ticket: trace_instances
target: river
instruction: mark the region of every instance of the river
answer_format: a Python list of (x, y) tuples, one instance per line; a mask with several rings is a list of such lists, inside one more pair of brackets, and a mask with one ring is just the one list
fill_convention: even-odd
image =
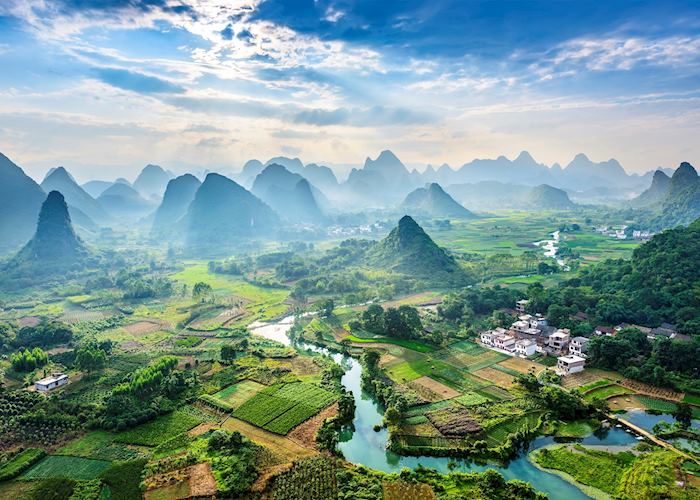
[[(544, 492), (553, 500), (574, 500), (590, 498), (573, 485), (556, 475), (537, 469), (527, 458), (527, 452), (523, 452), (505, 466), (495, 464), (483, 465), (447, 457), (414, 457), (402, 456), (387, 450), (388, 431), (382, 428), (379, 432), (374, 432), (374, 426), (383, 424), (383, 408), (371, 395), (362, 390), (361, 385), (362, 368), (359, 362), (354, 358), (313, 345), (299, 342), (295, 347), (329, 356), (346, 370), (341, 381), (344, 387), (353, 393), (356, 407), (353, 429), (342, 432), (338, 447), (348, 461), (386, 472), (398, 472), (404, 468), (415, 468), (419, 465), (435, 469), (443, 473), (452, 471), (479, 472), (494, 468), (507, 479), (519, 479), (530, 483), (538, 490)], [(601, 445), (632, 445), (637, 442), (633, 435), (618, 428), (611, 428), (602, 433), (591, 434), (582, 440), (582, 444)], [(274, 329), (271, 324), (264, 325), (259, 323), (250, 326), (252, 333), (291, 346), (291, 342), (287, 335), (293, 324), (293, 317), (287, 317), (276, 323)], [(530, 444), (529, 451), (554, 443), (554, 437), (538, 437)]]
[(564, 260), (556, 256), (559, 248), (560, 236), (560, 231), (557, 231), (550, 233), (552, 239), (550, 239), (539, 241), (532, 243), (536, 246), (544, 249), (544, 256), (547, 257), (553, 258), (565, 271), (569, 271), (569, 266), (567, 266)]

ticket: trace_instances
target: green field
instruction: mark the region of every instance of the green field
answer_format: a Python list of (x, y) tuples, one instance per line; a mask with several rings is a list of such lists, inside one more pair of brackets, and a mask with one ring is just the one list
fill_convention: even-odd
[(194, 427), (202, 421), (195, 417), (179, 411), (175, 411), (152, 421), (141, 425), (134, 428), (117, 434), (115, 441), (123, 443), (150, 446), (156, 446), (171, 437), (186, 431)]
[(136, 458), (140, 456), (138, 452), (124, 444), (115, 442), (116, 435), (111, 432), (97, 430), (99, 431), (93, 431), (70, 443), (58, 449), (57, 454), (76, 456), (106, 460), (128, 460)]
[(79, 457), (53, 455), (45, 458), (40, 461), (21, 476), (24, 479), (38, 479), (54, 477), (63, 477), (75, 480), (90, 480), (98, 478), (102, 472), (110, 466), (110, 462), (102, 460), (98, 460)]
[(400, 339), (395, 339), (387, 337), (369, 337), (371, 338), (360, 337), (353, 335), (348, 335), (346, 338), (352, 342), (359, 343), (380, 343), (397, 345), (423, 353), (433, 352), (435, 348), (429, 345), (420, 342)]
[(676, 410), (677, 405), (673, 402), (662, 400), (640, 395), (634, 397), (641, 402), (647, 409), (654, 411), (665, 413), (670, 413)]
[(584, 397), (587, 401), (591, 401), (595, 399), (607, 399), (615, 396), (627, 394), (633, 394), (634, 391), (618, 385), (614, 384), (596, 388), (586, 393)]
[(330, 404), (335, 400), (335, 394), (312, 384), (304, 383), (291, 383), (289, 384), (281, 384), (263, 389), (243, 404), (232, 415), (257, 426), (278, 434), (286, 434), (294, 427), (308, 419)]
[(213, 397), (224, 401), (229, 404), (235, 409), (260, 391), (265, 388), (265, 386), (257, 382), (250, 380), (246, 380), (229, 386), (213, 395)]

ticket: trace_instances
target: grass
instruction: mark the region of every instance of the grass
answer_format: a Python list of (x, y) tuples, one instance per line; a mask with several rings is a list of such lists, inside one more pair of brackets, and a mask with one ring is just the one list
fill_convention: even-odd
[(538, 465), (547, 469), (552, 469), (564, 472), (570, 475), (579, 483), (596, 488), (608, 494), (613, 495), (618, 491), (618, 486), (624, 472), (635, 460), (634, 455), (628, 452), (613, 454), (607, 452), (591, 450), (579, 445), (572, 446), (563, 446), (542, 448), (531, 455)]
[(694, 394), (689, 394), (689, 393), (684, 396), (683, 401), (683, 402), (698, 406), (700, 406), (700, 395)]
[(601, 379), (584, 385), (579, 387), (578, 390), (582, 393), (601, 387), (606, 386), (612, 384), (612, 382), (606, 379)]
[(346, 338), (352, 342), (361, 343), (380, 343), (397, 345), (405, 348), (414, 350), (423, 353), (433, 352), (435, 348), (426, 344), (415, 341), (400, 339), (395, 339), (387, 337), (378, 337), (366, 338), (353, 335), (348, 335)]
[(594, 429), (590, 422), (586, 421), (575, 421), (573, 422), (560, 422), (557, 427), (556, 434), (557, 437), (575, 438), (582, 438), (592, 433)]
[(22, 451), (13, 457), (12, 459), (0, 466), (0, 481), (3, 481), (14, 478), (26, 470), (41, 459), (45, 454), (44, 450), (30, 448)]
[(129, 430), (120, 433), (116, 436), (115, 441), (123, 443), (150, 446), (156, 446), (173, 436), (186, 431), (194, 427), (200, 423), (200, 419), (182, 412), (175, 411), (150, 422), (146, 423)]
[(147, 461), (143, 459), (133, 461), (113, 463), (110, 467), (103, 471), (100, 477), (109, 489), (109, 494), (106, 498), (109, 500), (142, 500), (142, 493), (140, 488), (141, 474)]
[(110, 432), (98, 430), (91, 432), (72, 442), (58, 449), (59, 454), (107, 460), (126, 460), (138, 458), (139, 453), (123, 444), (114, 442), (116, 435)]
[(619, 385), (613, 384), (591, 390), (584, 395), (584, 399), (588, 401), (592, 401), (595, 399), (607, 399), (616, 396), (627, 394), (632, 394), (635, 392)]
[(21, 476), (24, 479), (39, 479), (57, 477), (62, 477), (75, 480), (90, 480), (98, 478), (102, 472), (110, 466), (110, 462), (102, 460), (91, 459), (82, 457), (53, 455), (47, 457), (40, 461)]
[(244, 381), (231, 385), (213, 395), (213, 397), (224, 401), (229, 404), (235, 409), (256, 394), (266, 386), (251, 380), (244, 380)]

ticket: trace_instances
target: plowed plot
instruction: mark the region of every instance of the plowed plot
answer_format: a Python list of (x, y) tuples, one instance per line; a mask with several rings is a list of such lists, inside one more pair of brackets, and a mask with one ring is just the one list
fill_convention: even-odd
[(427, 414), (428, 419), (440, 432), (443, 436), (462, 436), (473, 433), (480, 432), (482, 429), (481, 425), (469, 415), (467, 410), (460, 408), (445, 408), (445, 409), (434, 411)]
[(122, 327), (125, 331), (137, 338), (143, 336), (159, 331), (168, 326), (158, 322), (146, 321), (139, 321)]
[(256, 443), (269, 449), (277, 457), (284, 462), (291, 462), (298, 459), (314, 455), (317, 452), (301, 446), (287, 438), (254, 426), (243, 421), (234, 418), (230, 418), (222, 424), (222, 428), (232, 431), (238, 431)]
[(488, 350), (477, 354), (459, 353), (455, 354), (446, 360), (449, 362), (454, 360), (454, 363), (472, 372), (485, 368), (508, 358), (510, 356), (493, 351)]
[(520, 373), (527, 374), (530, 370), (534, 370), (535, 373), (539, 373), (545, 366), (535, 362), (520, 358), (515, 357), (511, 357), (499, 363), (499, 365), (508, 369), (516, 371)]
[(510, 388), (514, 383), (515, 378), (508, 374), (492, 368), (484, 368), (475, 372), (475, 375), (490, 381), (496, 385), (501, 387)]
[(423, 483), (412, 483), (400, 481), (395, 481), (391, 482), (383, 482), (383, 496), (384, 500), (405, 500), (409, 499), (422, 500), (428, 500), (437, 499), (437, 497), (430, 485)]
[(422, 396), (431, 401), (437, 401), (454, 398), (460, 395), (459, 392), (427, 376), (423, 376), (411, 382), (409, 386), (415, 390)]
[(683, 398), (683, 393), (678, 392), (671, 389), (668, 389), (656, 387), (637, 381), (628, 379), (624, 379), (621, 384), (627, 388), (631, 389), (636, 392), (649, 396), (672, 400), (679, 401)]
[(587, 370), (585, 371), (563, 377), (561, 383), (564, 388), (570, 389), (578, 387), (592, 383), (597, 380), (601, 380), (600, 376)]
[(204, 462), (190, 467), (188, 471), (189, 479), (189, 493), (190, 497), (209, 497), (215, 495), (217, 488), (216, 481), (212, 474), (210, 466), (208, 462)]

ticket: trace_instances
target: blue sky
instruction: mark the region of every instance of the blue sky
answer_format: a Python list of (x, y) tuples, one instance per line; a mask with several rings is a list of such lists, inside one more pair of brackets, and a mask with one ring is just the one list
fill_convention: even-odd
[(145, 163), (156, 162), (177, 171), (194, 168), (236, 170), (248, 159), (279, 155), (298, 156), (308, 163), (355, 164), (389, 147), (410, 165), (450, 163), (454, 168), (474, 158), (513, 156), (525, 148), (542, 163), (566, 163), (580, 151), (599, 161), (615, 156), (627, 170), (640, 172), (685, 161), (699, 163), (700, 154), (700, 2), (671, 1), (403, 1), (153, 0), (2, 0), (0, 12), (0, 150), (39, 177), (48, 167), (63, 164), (79, 178), (133, 176)]

